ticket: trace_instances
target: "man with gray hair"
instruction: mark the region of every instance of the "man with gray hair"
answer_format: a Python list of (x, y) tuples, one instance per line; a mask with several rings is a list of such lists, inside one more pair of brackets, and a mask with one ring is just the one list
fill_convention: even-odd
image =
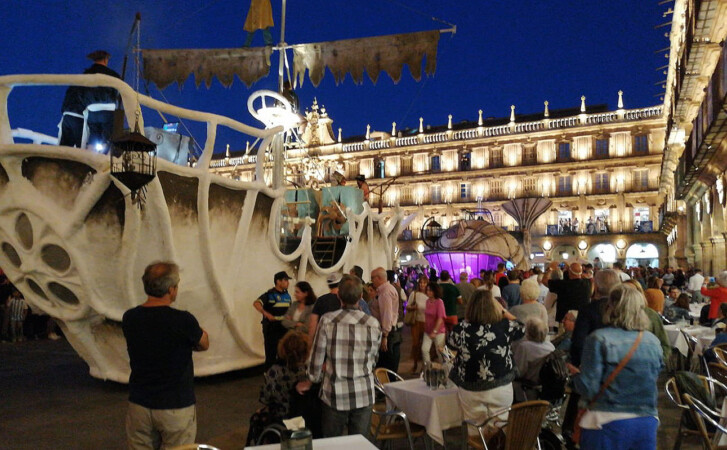
[(322, 382), (319, 395), (323, 405), (322, 418), (322, 429), (324, 437), (342, 436), (346, 428), (349, 435), (357, 434), (368, 435), (371, 417), (371, 406), (374, 401), (374, 378), (373, 373), (382, 338), (382, 331), (378, 321), (360, 310), (358, 304), (362, 294), (362, 285), (360, 279), (353, 277), (344, 277), (338, 288), (338, 296), (341, 300), (342, 308), (336, 311), (326, 313), (320, 319), (314, 341), (308, 367), (309, 381), (297, 383), (297, 391), (302, 392), (310, 389), (312, 382)]
[(126, 430), (129, 449), (164, 448), (194, 443), (197, 429), (193, 378), (194, 374), (192, 351), (206, 351), (209, 347), (209, 339), (207, 334), (199, 325), (195, 317), (189, 312), (175, 309), (170, 306), (177, 298), (179, 279), (179, 270), (176, 264), (168, 262), (155, 262), (146, 267), (142, 280), (147, 297), (146, 302), (125, 312), (122, 321), (122, 329), (126, 339), (131, 369), (129, 384), (129, 408), (126, 420)]

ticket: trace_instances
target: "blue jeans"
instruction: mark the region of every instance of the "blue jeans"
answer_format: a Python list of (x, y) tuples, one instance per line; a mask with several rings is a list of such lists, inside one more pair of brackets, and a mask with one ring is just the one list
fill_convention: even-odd
[(323, 403), (322, 406), (322, 432), (324, 438), (342, 436), (346, 427), (349, 435), (361, 434), (368, 439), (372, 410), (371, 406), (345, 411), (336, 410)]
[(590, 450), (651, 450), (656, 449), (656, 433), (658, 425), (658, 420), (652, 416), (646, 416), (642, 417), (615, 421), (603, 425), (602, 430), (597, 430), (581, 429), (580, 448)]

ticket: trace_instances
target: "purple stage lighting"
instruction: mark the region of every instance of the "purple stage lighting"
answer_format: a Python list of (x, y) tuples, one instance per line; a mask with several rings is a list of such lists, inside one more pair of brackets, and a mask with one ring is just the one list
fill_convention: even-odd
[(441, 252), (439, 253), (431, 253), (424, 255), (431, 267), (435, 268), (439, 274), (443, 270), (447, 270), (452, 276), (456, 280), (460, 272), (466, 272), (473, 276), (478, 276), (481, 270), (496, 270), (497, 264), (503, 262), (503, 259), (497, 256), (479, 253), (457, 252)]

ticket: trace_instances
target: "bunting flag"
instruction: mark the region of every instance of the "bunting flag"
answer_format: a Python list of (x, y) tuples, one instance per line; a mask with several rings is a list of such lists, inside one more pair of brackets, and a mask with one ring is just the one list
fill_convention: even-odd
[(182, 86), (190, 74), (194, 74), (197, 88), (203, 80), (207, 88), (211, 87), (212, 78), (216, 77), (224, 87), (228, 87), (232, 84), (236, 75), (248, 87), (270, 73), (270, 57), (273, 49), (269, 47), (255, 47), (253, 48), (207, 49), (170, 49), (156, 50), (146, 49), (142, 50), (144, 79), (155, 83), (160, 90), (175, 82)]
[(429, 76), (435, 73), (437, 52), (440, 30), (343, 40), (316, 43), (292, 45), (294, 60), (293, 64), (294, 77), (301, 86), (306, 72), (314, 86), (319, 85), (328, 67), (338, 85), (349, 73), (356, 84), (362, 84), (364, 70), (375, 85), (382, 71), (387, 73), (396, 84), (400, 80), (404, 64), (408, 65), (412, 77), (417, 81), (421, 80), (422, 61), (426, 55), (425, 73)]
[(502, 204), (502, 208), (517, 221), (523, 234), (523, 245), (525, 252), (525, 257), (529, 259), (531, 251), (531, 236), (530, 231), (536, 220), (551, 207), (552, 201), (548, 199), (540, 197), (541, 198), (525, 198), (515, 199)]
[[(435, 73), (437, 52), (440, 30), (295, 45), (290, 46), (293, 52), (293, 78), (299, 81), (296, 85), (302, 85), (306, 72), (314, 86), (318, 86), (323, 78), (328, 67), (338, 85), (349, 73), (356, 84), (362, 84), (365, 71), (375, 85), (381, 72), (386, 72), (395, 83), (399, 81), (406, 63), (413, 78), (419, 82), (422, 75), (422, 64), (425, 59), (424, 71), (428, 77)], [(269, 74), (272, 47), (255, 47), (251, 48), (209, 49), (142, 49), (144, 79), (155, 83), (160, 90), (175, 82), (181, 86), (190, 74), (194, 74), (197, 87), (204, 81), (209, 89), (214, 76), (226, 87), (230, 86), (236, 76), (248, 86)]]

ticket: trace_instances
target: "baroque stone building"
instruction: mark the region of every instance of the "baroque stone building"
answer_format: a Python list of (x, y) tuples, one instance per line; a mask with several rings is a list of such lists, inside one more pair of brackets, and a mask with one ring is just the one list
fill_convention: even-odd
[(670, 260), (684, 266), (688, 264), (702, 268), (709, 275), (727, 269), (727, 253), (725, 247), (725, 221), (727, 200), (725, 194), (727, 159), (727, 53), (724, 46), (727, 35), (727, 0), (676, 0), (671, 24), (669, 57), (664, 104), (666, 120), (666, 144), (659, 191), (664, 198), (662, 231), (668, 235)]
[[(536, 263), (551, 259), (593, 259), (597, 256), (607, 264), (619, 260), (632, 264), (664, 264), (666, 260), (666, 237), (659, 233), (659, 176), (664, 146), (664, 120), (661, 106), (631, 110), (623, 108), (622, 92), (618, 92), (618, 110), (610, 111), (605, 105), (587, 106), (583, 96), (580, 107), (549, 111), (547, 101), (543, 113), (517, 115), (513, 106), (509, 117), (483, 119), (481, 110), (477, 120), (453, 123), (451, 115), (446, 126), (425, 126), (421, 117), (417, 128), (398, 130), (395, 122), (390, 133), (367, 130), (364, 136), (342, 139), (340, 128), (335, 135), (328, 113), (314, 102), (311, 112), (306, 112), (307, 124), (301, 135), (306, 146), (286, 149), (286, 181), (292, 186), (326, 185), (337, 171), (352, 181), (359, 173), (365, 176), (371, 189), (370, 205), (385, 210), (398, 206), (416, 217), (399, 237), (399, 255), (402, 262), (419, 258), (424, 248), (420, 239), (420, 228), (427, 218), (434, 217), (444, 228), (470, 215), (481, 216), (482, 210), (488, 210), (487, 219), (510, 231), (517, 232), (517, 222), (501, 208), (502, 203), (514, 198), (547, 197), (553, 202), (551, 208), (538, 219), (532, 232), (531, 258)], [(229, 153), (212, 162), (211, 167), (220, 174), (243, 180), (253, 179), (256, 156), (247, 150)], [(265, 178), (273, 176), (269, 168)]]

